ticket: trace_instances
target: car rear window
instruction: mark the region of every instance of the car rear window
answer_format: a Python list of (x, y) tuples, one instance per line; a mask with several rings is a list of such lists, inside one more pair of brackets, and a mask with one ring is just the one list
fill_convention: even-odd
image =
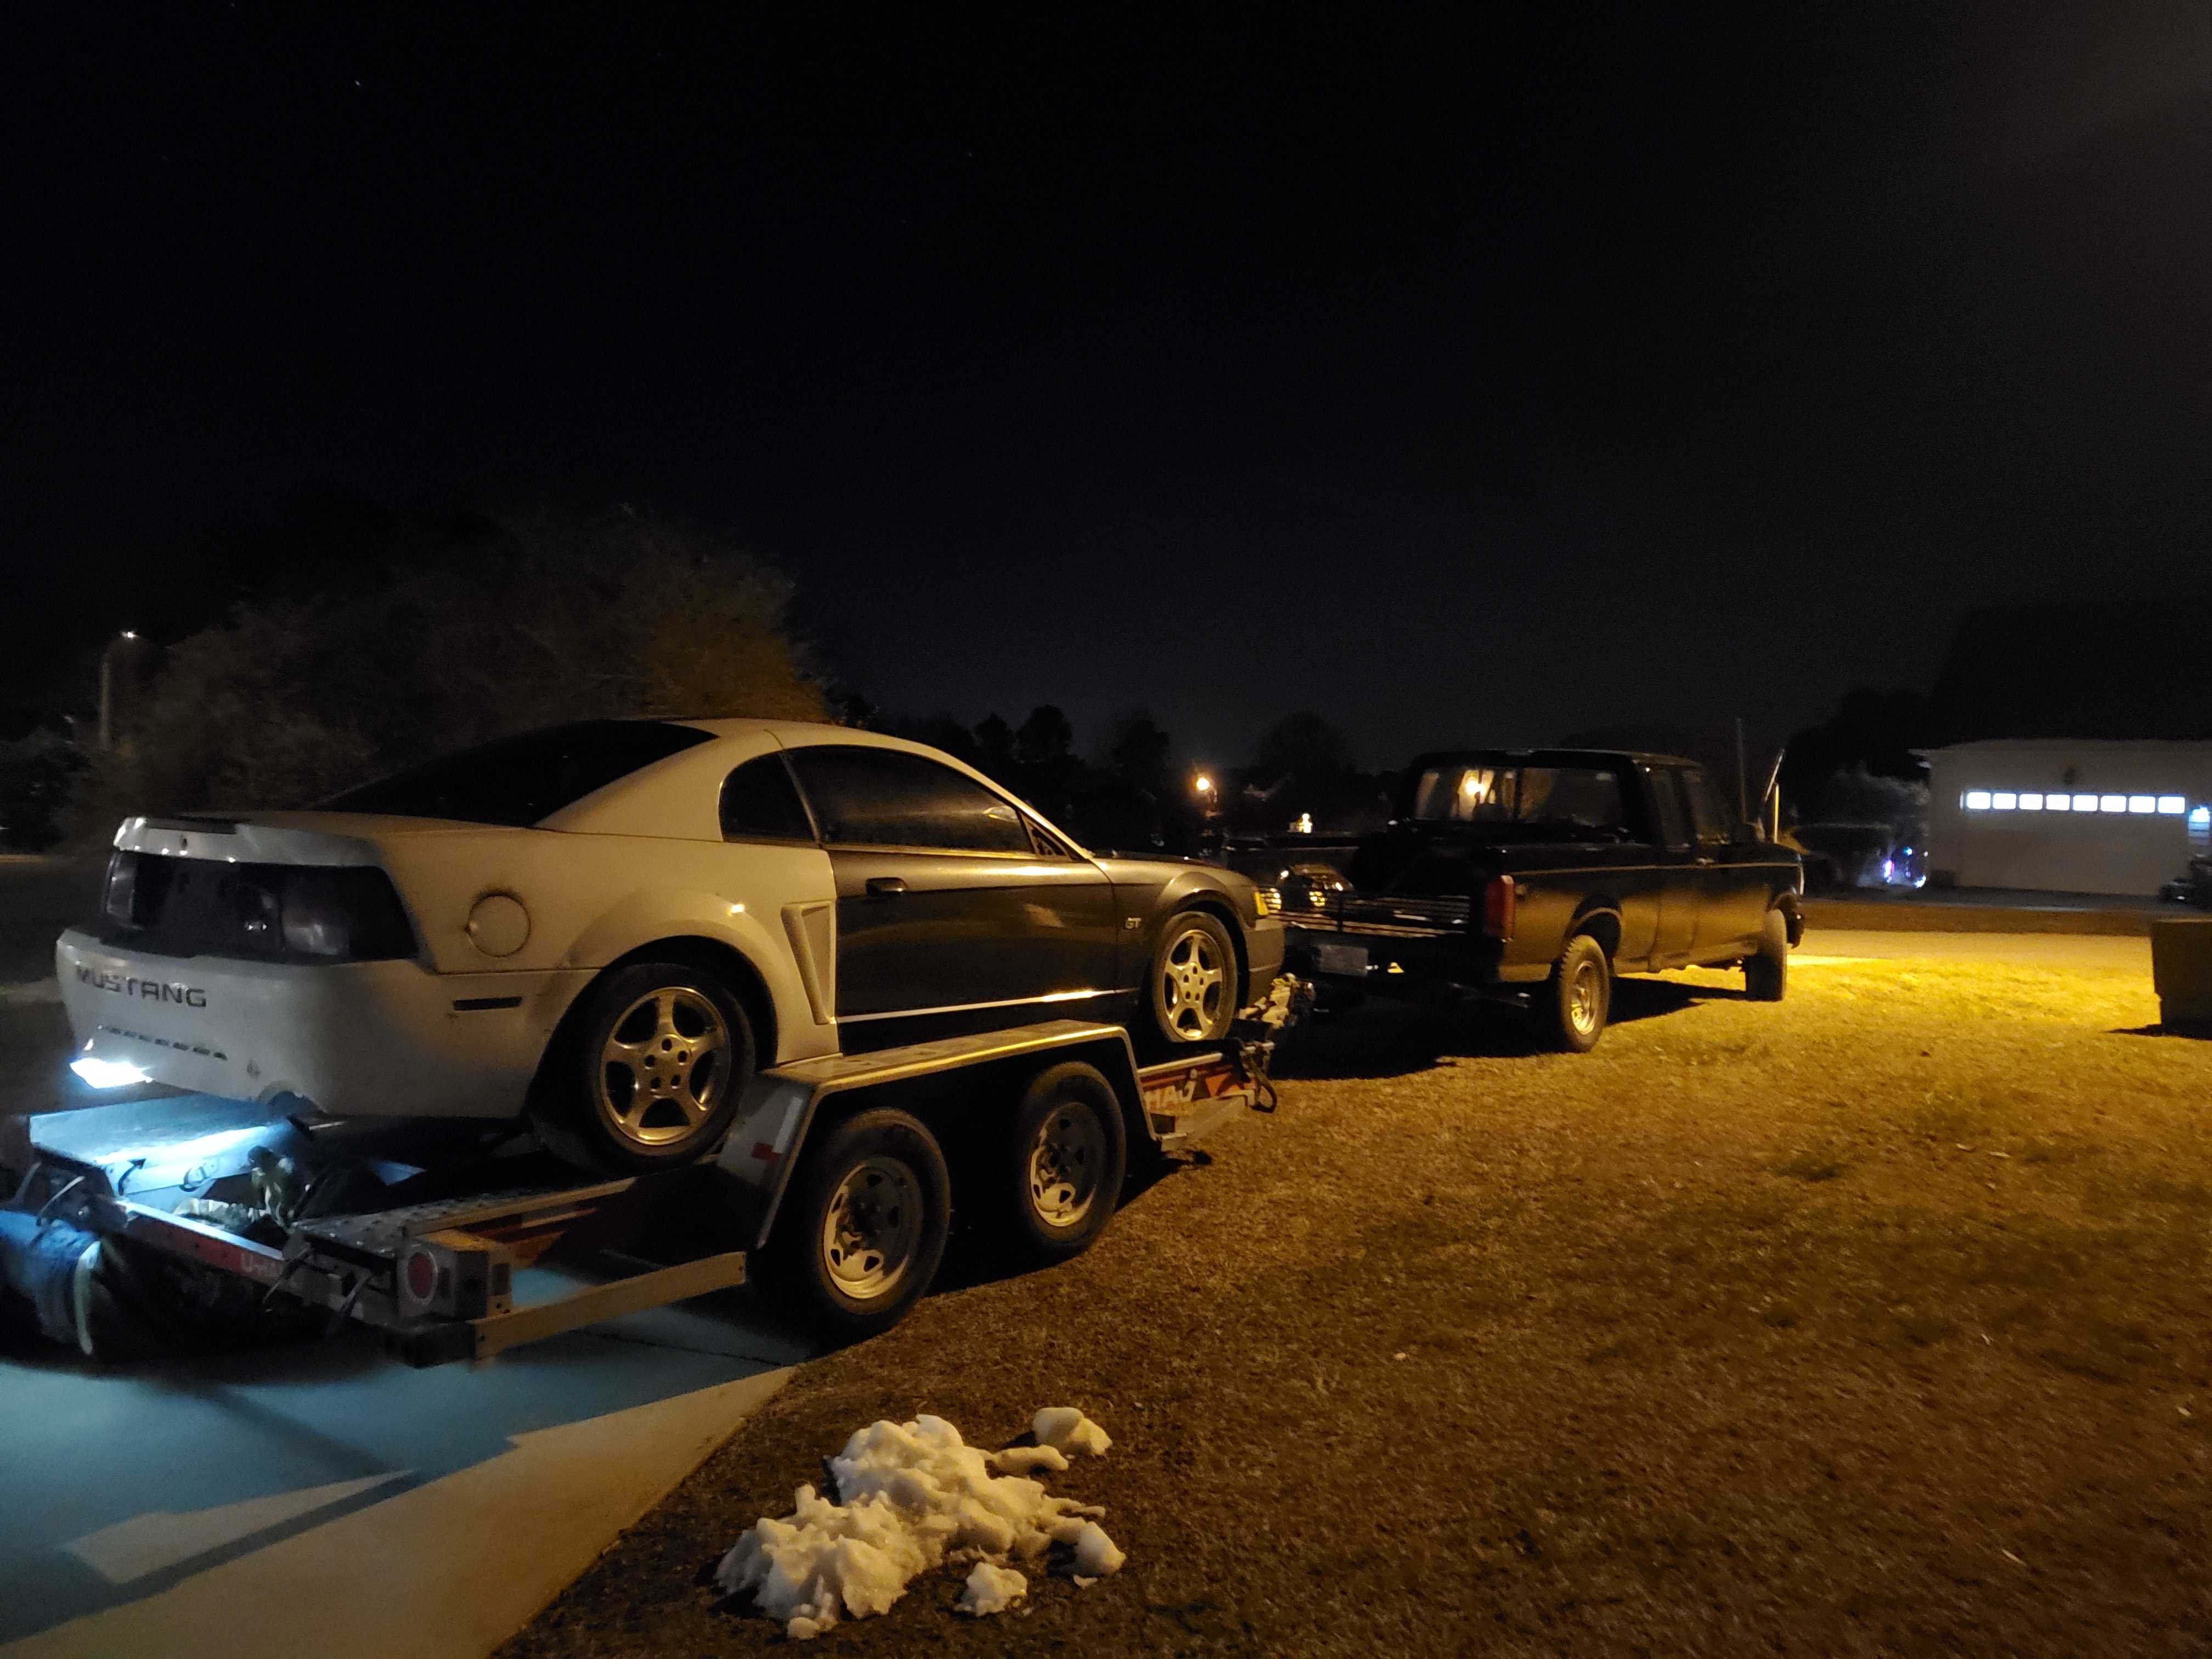
[(1623, 798), (1617, 773), (1608, 769), (1566, 766), (1511, 766), (1473, 763), (1431, 768), (1422, 774), (1414, 793), (1413, 817), (1433, 821), (1537, 826), (1549, 829), (1595, 831), (1619, 830), (1624, 825)]
[(708, 739), (710, 733), (696, 728), (660, 721), (592, 720), (571, 723), (498, 740), (436, 759), (321, 802), (325, 810), (398, 815), (513, 826), (530, 826), (618, 779)]

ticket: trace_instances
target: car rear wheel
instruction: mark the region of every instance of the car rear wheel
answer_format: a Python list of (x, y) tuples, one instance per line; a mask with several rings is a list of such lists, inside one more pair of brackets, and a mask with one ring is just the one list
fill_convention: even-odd
[(717, 976), (686, 963), (641, 963), (608, 975), (587, 989), (550, 1054), (533, 1112), (540, 1138), (563, 1157), (595, 1170), (620, 1174), (644, 1172), (693, 1161), (713, 1151), (726, 1131), (757, 1060), (750, 1024), (737, 996)]
[(1536, 1011), (1548, 1045), (1565, 1052), (1584, 1053), (1595, 1047), (1609, 1018), (1612, 976), (1610, 963), (1600, 942), (1585, 933), (1570, 939), (1550, 977)]
[(1238, 962), (1227, 927), (1215, 916), (1201, 911), (1184, 911), (1173, 915), (1162, 930), (1151, 961), (1146, 1000), (1154, 1034), (1164, 1044), (1175, 1048), (1218, 1042), (1226, 1037), (1238, 1012), (1241, 987)]
[(843, 1120), (807, 1148), (761, 1257), (763, 1279), (771, 1291), (801, 1320), (836, 1340), (854, 1341), (873, 1336), (898, 1322), (926, 1291), (942, 1261), (951, 1224), (951, 1182), (943, 1154), (930, 1130), (908, 1113), (877, 1108)]
[(1744, 966), (1747, 994), (1752, 1000), (1765, 1001), (1784, 1000), (1786, 988), (1789, 951), (1788, 923), (1781, 910), (1770, 908), (1763, 920), (1759, 952), (1745, 960)]

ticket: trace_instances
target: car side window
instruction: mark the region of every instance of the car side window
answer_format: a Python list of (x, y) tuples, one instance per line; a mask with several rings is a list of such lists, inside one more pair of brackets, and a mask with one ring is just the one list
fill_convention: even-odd
[(1031, 854), (1030, 833), (1018, 809), (972, 780), (927, 757), (893, 750), (827, 745), (792, 750), (790, 760), (825, 841), (833, 843)]
[(815, 841), (814, 830), (781, 755), (772, 753), (744, 763), (732, 772), (723, 783), (720, 801), (720, 831), (726, 840)]
[(1709, 847), (1728, 845), (1733, 838), (1729, 820), (1707, 775), (1700, 769), (1686, 768), (1679, 774), (1699, 844)]
[(1656, 817), (1656, 830), (1661, 845), (1680, 851), (1689, 847), (1692, 841), (1689, 816), (1680, 793), (1676, 774), (1667, 769), (1649, 769), (1646, 774)]

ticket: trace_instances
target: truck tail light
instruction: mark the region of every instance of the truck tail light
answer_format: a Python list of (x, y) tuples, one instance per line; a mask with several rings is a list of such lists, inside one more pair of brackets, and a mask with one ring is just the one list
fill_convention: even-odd
[(1483, 906), (1483, 932), (1501, 941), (1509, 940), (1513, 937), (1516, 919), (1517, 892), (1514, 877), (1501, 874), (1491, 878), (1485, 889)]

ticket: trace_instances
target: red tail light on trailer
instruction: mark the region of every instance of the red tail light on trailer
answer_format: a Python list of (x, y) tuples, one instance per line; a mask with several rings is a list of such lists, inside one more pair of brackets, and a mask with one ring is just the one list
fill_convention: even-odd
[(1505, 875), (1492, 877), (1485, 888), (1483, 908), (1483, 931), (1500, 941), (1511, 939), (1515, 927), (1517, 894), (1514, 878)]

